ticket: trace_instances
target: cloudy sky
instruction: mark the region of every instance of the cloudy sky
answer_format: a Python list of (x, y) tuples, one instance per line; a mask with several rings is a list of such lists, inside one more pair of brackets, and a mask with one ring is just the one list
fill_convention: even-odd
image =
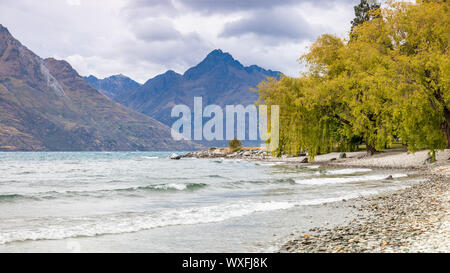
[(13, 35), (29, 48), (42, 57), (53, 57), (69, 61), (81, 75), (93, 75), (101, 77), (122, 73), (142, 83), (148, 79), (169, 69), (182, 73), (189, 67), (198, 63), (211, 51), (218, 48), (228, 52), (245, 65), (256, 64), (267, 69), (278, 70), (295, 77), (303, 68), (297, 61), (298, 57), (306, 51), (308, 45), (321, 33), (331, 33), (344, 37), (350, 28), (350, 22), (354, 16), (353, 6), (360, 0), (38, 0), (0, 0), (0, 23), (7, 27)]

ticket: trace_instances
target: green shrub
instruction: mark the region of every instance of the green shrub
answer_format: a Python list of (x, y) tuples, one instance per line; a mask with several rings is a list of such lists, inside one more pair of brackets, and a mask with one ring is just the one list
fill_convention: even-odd
[(234, 139), (228, 142), (228, 145), (231, 151), (234, 152), (235, 152), (241, 149), (242, 147), (242, 142), (235, 138)]

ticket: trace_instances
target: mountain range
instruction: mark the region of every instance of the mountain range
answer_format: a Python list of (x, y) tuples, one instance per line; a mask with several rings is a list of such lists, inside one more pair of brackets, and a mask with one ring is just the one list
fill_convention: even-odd
[(4, 151), (25, 150), (77, 151), (160, 150), (191, 150), (199, 148), (195, 143), (184, 141), (174, 141), (171, 137), (170, 128), (150, 117), (134, 111), (115, 102), (98, 91), (90, 85), (65, 61), (57, 60), (52, 58), (42, 59), (27, 48), (14, 38), (6, 28), (0, 25), (0, 150)]
[(124, 94), (141, 86), (142, 85), (126, 76), (120, 74), (118, 75), (114, 75), (103, 79), (99, 79), (95, 76), (91, 75), (87, 77), (82, 78), (87, 82), (93, 87), (105, 95), (113, 99)]
[(202, 144), (208, 146), (223, 146), (227, 143), (176, 141), (172, 139), (169, 128), (176, 119), (170, 116), (172, 107), (177, 104), (184, 104), (193, 108), (194, 97), (203, 97), (203, 106), (214, 104), (224, 107), (226, 105), (251, 105), (257, 100), (258, 94), (249, 90), (268, 77), (279, 77), (282, 73), (255, 66), (244, 66), (229, 54), (219, 49), (212, 51), (197, 65), (188, 69), (183, 75), (170, 70), (150, 79), (142, 85), (128, 77), (121, 74), (101, 79), (94, 76), (82, 77), (65, 61), (52, 58), (43, 59), (24, 46), (10, 34), (8, 30), (0, 24), (0, 151), (29, 150), (80, 151), (191, 150), (202, 148)]
[(172, 107), (177, 104), (184, 104), (192, 108), (194, 97), (202, 97), (203, 105), (215, 104), (222, 107), (226, 105), (236, 105), (240, 104), (245, 105), (253, 104), (258, 98), (258, 94), (250, 90), (258, 85), (257, 84), (268, 77), (278, 77), (280, 72), (270, 70), (266, 70), (255, 65), (246, 67), (236, 60), (228, 53), (226, 53), (218, 48), (210, 53), (197, 65), (188, 69), (183, 75), (170, 70), (165, 73), (148, 80), (144, 85), (115, 97), (116, 101), (133, 109), (154, 118), (159, 121), (167, 125), (171, 125), (174, 120), (170, 115)]
[[(194, 97), (202, 97), (204, 107), (210, 104), (215, 104), (223, 107), (227, 105), (245, 105), (253, 104), (258, 98), (258, 94), (250, 90), (267, 77), (279, 77), (281, 72), (264, 69), (256, 65), (248, 66), (243, 65), (229, 54), (217, 48), (208, 54), (199, 64), (188, 69), (183, 75), (171, 70), (150, 79), (142, 85), (135, 84), (129, 87), (128, 91), (121, 88), (134, 81), (123, 76), (113, 76), (105, 79), (99, 80), (93, 76), (85, 77), (85, 80), (119, 103), (151, 117), (169, 126), (178, 118), (171, 118), (171, 110), (174, 105), (183, 104), (193, 108)], [(200, 142), (205, 145), (226, 146), (226, 140), (217, 142)], [(247, 142), (246, 145), (258, 145), (259, 142)]]

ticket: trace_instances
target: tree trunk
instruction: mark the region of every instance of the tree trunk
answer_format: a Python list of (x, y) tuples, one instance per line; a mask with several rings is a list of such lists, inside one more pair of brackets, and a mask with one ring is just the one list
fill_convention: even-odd
[(447, 149), (450, 149), (450, 126), (449, 122), (445, 122), (444, 124), (444, 128), (443, 129), (446, 135), (447, 139)]
[(443, 129), (446, 135), (447, 139), (447, 149), (450, 149), (450, 110), (446, 107), (444, 107), (444, 112), (445, 120), (443, 125)]
[(365, 142), (367, 153), (367, 154), (371, 156), (375, 154), (376, 150), (374, 147), (369, 144), (367, 139), (366, 138)]

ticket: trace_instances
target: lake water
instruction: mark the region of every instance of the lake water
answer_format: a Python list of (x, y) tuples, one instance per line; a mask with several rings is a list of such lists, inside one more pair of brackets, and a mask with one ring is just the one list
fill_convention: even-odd
[[(362, 168), (325, 169), (316, 165), (287, 165), (276, 163), (220, 159), (195, 159), (169, 160), (170, 153), (136, 152), (15, 152), (11, 153), (0, 153), (0, 252), (107, 251), (134, 252), (273, 251), (276, 243), (284, 241), (290, 232), (315, 221), (328, 222), (327, 217), (345, 217), (336, 211), (323, 210), (321, 204), (398, 189), (409, 185), (419, 179), (399, 171), (380, 171)], [(388, 175), (392, 175), (395, 180), (384, 180)]]

